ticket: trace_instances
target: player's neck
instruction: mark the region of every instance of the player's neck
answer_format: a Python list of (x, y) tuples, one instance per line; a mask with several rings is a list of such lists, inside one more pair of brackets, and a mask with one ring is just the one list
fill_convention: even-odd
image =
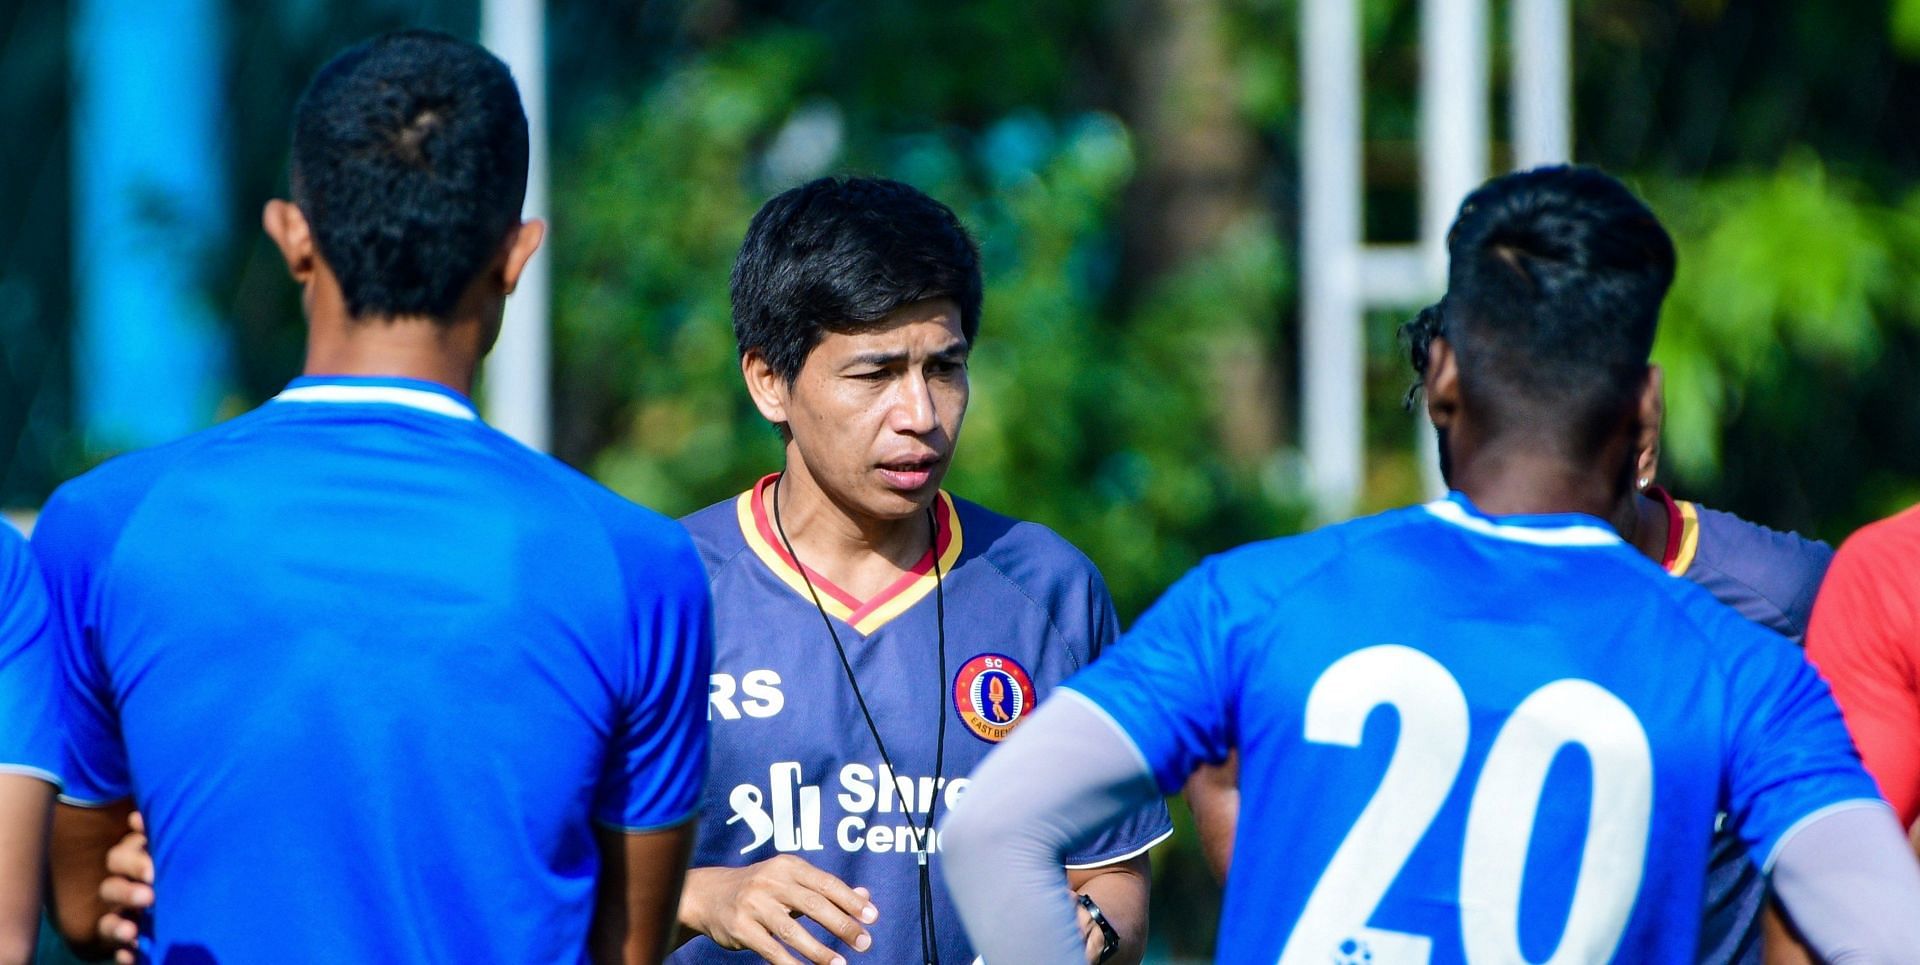
[[(914, 513), (902, 518), (882, 519), (866, 515), (838, 500), (809, 475), (797, 455), (789, 453), (788, 467), (777, 484), (779, 526), (800, 561), (858, 599), (867, 599), (893, 583), (922, 559), (932, 539), (925, 513)], [(775, 486), (768, 486), (762, 497), (770, 517), (775, 513)]]
[(1616, 520), (1616, 527), (1624, 538), (1643, 554), (1656, 563), (1664, 563), (1669, 536), (1670, 523), (1666, 505), (1662, 502), (1636, 490), (1625, 503), (1628, 511), (1623, 520)]
[(1538, 447), (1513, 446), (1494, 451), (1483, 451), (1468, 459), (1457, 459), (1452, 475), (1455, 487), (1465, 494), (1479, 510), (1492, 515), (1517, 515), (1581, 513), (1607, 520), (1614, 519), (1620, 503), (1620, 486), (1624, 483), (1596, 465), (1578, 463)]
[(344, 316), (334, 320), (315, 319), (310, 325), (304, 374), (397, 377), (435, 382), (471, 396), (475, 373), (482, 353), (479, 322), (445, 323), (426, 318), (410, 317), (348, 321)]
[(478, 281), (468, 287), (446, 320), (419, 316), (356, 317), (348, 311), (342, 289), (329, 270), (321, 270), (303, 289), (303, 305), (308, 321), (307, 353), (303, 374), (311, 376), (343, 375), (409, 378), (439, 383), (471, 397), (477, 366), (497, 333), (502, 302)]

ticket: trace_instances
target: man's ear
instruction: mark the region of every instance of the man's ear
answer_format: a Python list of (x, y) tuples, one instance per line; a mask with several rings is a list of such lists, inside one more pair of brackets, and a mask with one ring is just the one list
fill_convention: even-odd
[(503, 295), (509, 295), (513, 293), (529, 260), (538, 249), (544, 239), (546, 225), (542, 219), (533, 219), (520, 224), (511, 231), (503, 243), (498, 277)]
[(1446, 431), (1458, 416), (1461, 401), (1457, 360), (1447, 339), (1436, 335), (1429, 344), (1427, 368), (1423, 380), (1423, 392), (1429, 417), (1436, 430)]
[(1649, 365), (1637, 407), (1639, 427), (1636, 443), (1636, 484), (1640, 480), (1652, 481), (1657, 478), (1660, 452), (1660, 439), (1664, 413), (1663, 386), (1663, 374), (1659, 365)]
[(279, 249), (294, 280), (303, 287), (309, 282), (317, 268), (317, 252), (308, 223), (299, 207), (288, 200), (274, 199), (267, 202), (262, 213), (262, 227)]
[(771, 423), (783, 424), (789, 421), (786, 411), (790, 392), (788, 381), (773, 369), (759, 349), (749, 349), (741, 359), (742, 374), (750, 396), (761, 415)]

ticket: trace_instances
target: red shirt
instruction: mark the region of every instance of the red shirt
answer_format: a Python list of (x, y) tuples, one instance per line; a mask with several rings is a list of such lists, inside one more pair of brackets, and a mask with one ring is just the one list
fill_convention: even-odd
[(1807, 655), (1827, 679), (1865, 764), (1905, 826), (1912, 826), (1920, 811), (1920, 676), (1920, 548), (1920, 505), (1866, 527), (1848, 539), (1837, 553), (1817, 598), (1807, 636)]

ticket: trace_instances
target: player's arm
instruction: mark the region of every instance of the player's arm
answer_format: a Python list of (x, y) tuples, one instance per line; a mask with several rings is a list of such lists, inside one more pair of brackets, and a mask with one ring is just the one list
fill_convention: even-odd
[(1087, 962), (1097, 965), (1103, 961), (1113, 965), (1138, 965), (1144, 955), (1148, 930), (1151, 865), (1146, 855), (1142, 854), (1125, 860), (1093, 868), (1067, 868), (1067, 880), (1070, 891), (1089, 898), (1113, 932), (1117, 941), (1112, 953), (1102, 960), (1101, 953), (1106, 943), (1106, 931), (1100, 928), (1083, 905), (1078, 909), (1077, 920), (1086, 941)]
[(1870, 963), (1910, 961), (1915, 949), (1920, 949), (1920, 917), (1911, 912), (1920, 906), (1920, 866), (1892, 814), (1881, 806), (1841, 808), (1811, 821), (1782, 842), (1772, 873), (1772, 886), (1815, 955), (1829, 963)]
[(1905, 825), (1920, 815), (1920, 693), (1916, 692), (1910, 640), (1914, 621), (1910, 608), (1920, 602), (1904, 599), (1897, 575), (1906, 571), (1907, 561), (1890, 557), (1884, 533), (1867, 530), (1847, 542), (1836, 555), (1817, 597), (1808, 631), (1806, 655), (1828, 682), (1864, 764)]
[(597, 965), (640, 965), (664, 960), (693, 840), (694, 824), (688, 822), (672, 828), (643, 833), (626, 833), (602, 827), (596, 833), (601, 862), (589, 947), (591, 960)]
[(1184, 789), (1185, 798), (1193, 815), (1205, 859), (1216, 880), (1224, 884), (1232, 855), (1240, 801), (1238, 782), (1238, 754), (1229, 753), (1225, 763), (1198, 767), (1189, 779)]
[(975, 770), (965, 806), (949, 815), (941, 829), (943, 875), (976, 950), (985, 961), (1078, 965), (1087, 961), (1087, 944), (1063, 870), (1062, 857), (1075, 841), (1084, 840), (1115, 819), (1156, 799), (1160, 789), (1131, 740), (1085, 698), (1065, 689), (1043, 705)]
[(32, 961), (39, 921), (41, 884), (54, 786), (41, 778), (24, 774), (0, 773), (0, 963), (26, 963)]
[(125, 834), (134, 805), (128, 797), (97, 806), (78, 806), (62, 802), (54, 810), (49, 861), (50, 882), (49, 901), (52, 920), (65, 941), (82, 957), (102, 957), (114, 950), (111, 944), (103, 940), (98, 929), (103, 918), (118, 911), (102, 897), (102, 886), (108, 877), (108, 854)]
[(803, 917), (813, 920), (856, 951), (868, 951), (873, 939), (864, 926), (878, 920), (879, 912), (865, 888), (853, 888), (834, 876), (793, 855), (782, 855), (740, 868), (710, 867), (690, 869), (679, 905), (678, 920), (687, 938), (702, 934), (726, 950), (748, 950), (777, 965), (797, 965), (802, 961), (828, 965), (840, 956), (810, 935), (798, 920)]

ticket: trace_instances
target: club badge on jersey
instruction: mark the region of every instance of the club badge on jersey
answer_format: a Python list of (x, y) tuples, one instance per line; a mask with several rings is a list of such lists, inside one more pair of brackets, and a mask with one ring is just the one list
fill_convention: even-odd
[(1000, 653), (986, 653), (975, 656), (964, 664), (954, 678), (953, 699), (956, 714), (974, 736), (990, 743), (998, 743), (1009, 735), (1033, 703), (1034, 686), (1025, 668), (1013, 658)]

